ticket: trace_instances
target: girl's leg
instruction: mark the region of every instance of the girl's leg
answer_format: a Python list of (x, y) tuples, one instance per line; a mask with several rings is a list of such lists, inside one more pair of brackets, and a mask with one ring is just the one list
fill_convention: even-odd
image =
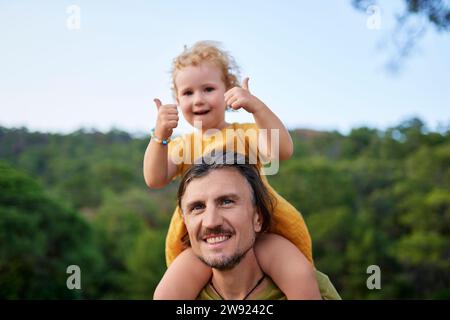
[(259, 235), (255, 245), (255, 252), (259, 263), (264, 272), (271, 277), (274, 282), (280, 289), (286, 295), (287, 299), (294, 300), (304, 299), (308, 300), (321, 299), (321, 297), (317, 281), (314, 267), (296, 246), (286, 239), (278, 235), (269, 233)]
[(195, 300), (200, 292), (208, 282), (212, 274), (211, 269), (198, 259), (190, 247), (178, 255), (167, 270), (157, 287), (154, 293), (154, 300)]

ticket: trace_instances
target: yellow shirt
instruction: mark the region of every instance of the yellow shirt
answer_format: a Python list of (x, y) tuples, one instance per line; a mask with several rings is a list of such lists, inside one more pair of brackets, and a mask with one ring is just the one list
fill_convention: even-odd
[[(230, 151), (230, 148), (239, 153), (243, 153), (252, 159), (258, 160), (257, 156), (258, 129), (255, 124), (243, 124), (233, 123), (215, 134), (204, 137), (198, 133), (189, 134), (176, 138), (169, 143), (168, 153), (173, 162), (177, 165), (177, 176), (183, 175), (186, 170), (202, 155), (204, 155), (214, 150), (223, 150)], [(307, 228), (302, 216), (298, 210), (276, 192), (269, 184), (265, 176), (262, 174), (262, 179), (271, 195), (275, 200), (274, 210), (272, 214), (272, 224), (269, 231), (273, 233), (281, 235), (296, 245), (309, 261), (313, 263), (312, 254), (312, 248), (311, 239)], [(182, 239), (187, 233), (182, 217), (181, 209), (177, 206), (171, 220), (168, 233), (166, 239), (166, 261), (168, 267), (176, 256), (184, 250)]]

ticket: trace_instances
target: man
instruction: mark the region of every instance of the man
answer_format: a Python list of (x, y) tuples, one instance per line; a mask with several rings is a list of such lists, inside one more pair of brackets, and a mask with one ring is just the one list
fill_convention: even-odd
[[(257, 261), (254, 250), (255, 239), (269, 228), (271, 204), (269, 194), (262, 181), (255, 166), (247, 163), (246, 159), (241, 155), (228, 153), (204, 159), (201, 164), (195, 164), (187, 171), (180, 184), (178, 195), (178, 203), (182, 210), (189, 237), (188, 241), (194, 253), (207, 265), (213, 269), (213, 275), (210, 282), (201, 292), (198, 299), (227, 299), (242, 300), (249, 299), (262, 300), (285, 299), (284, 295), (276, 286), (270, 278), (265, 276)], [(325, 275), (318, 273), (318, 280), (322, 297), (326, 299), (339, 299), (338, 295)]]

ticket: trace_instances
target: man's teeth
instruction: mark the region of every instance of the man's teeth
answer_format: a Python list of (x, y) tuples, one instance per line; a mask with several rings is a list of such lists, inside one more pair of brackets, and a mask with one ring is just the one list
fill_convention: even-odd
[(219, 236), (215, 237), (211, 237), (206, 239), (206, 242), (210, 244), (212, 244), (222, 242), (228, 239), (230, 237), (226, 236)]

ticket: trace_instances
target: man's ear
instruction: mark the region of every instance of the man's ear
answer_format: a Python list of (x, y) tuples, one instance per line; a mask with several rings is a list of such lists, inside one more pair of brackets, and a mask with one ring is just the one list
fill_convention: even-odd
[(258, 210), (255, 210), (255, 213), (253, 217), (253, 221), (254, 231), (256, 232), (260, 232), (262, 228), (262, 217)]

